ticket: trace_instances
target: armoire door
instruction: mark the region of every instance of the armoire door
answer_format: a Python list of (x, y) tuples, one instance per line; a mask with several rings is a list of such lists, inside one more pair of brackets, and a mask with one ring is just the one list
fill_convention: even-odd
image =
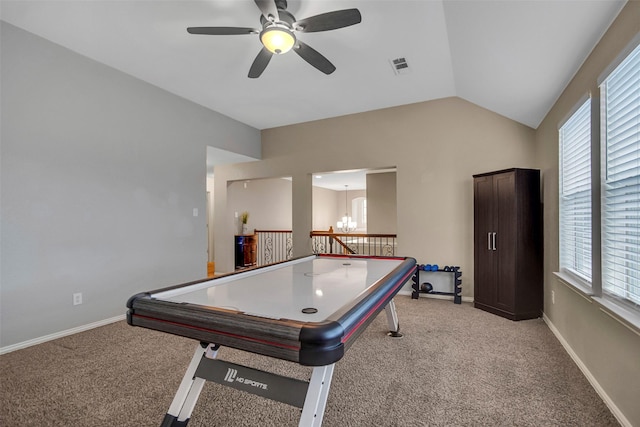
[(474, 179), (474, 240), (475, 244), (474, 257), (474, 301), (479, 304), (487, 304), (491, 306), (496, 297), (496, 285), (495, 276), (496, 274), (493, 245), (494, 240), (493, 227), (494, 212), (493, 195), (494, 191), (493, 186), (493, 176), (485, 176)]
[(516, 176), (514, 171), (493, 176), (494, 204), (494, 227), (495, 239), (494, 252), (496, 267), (495, 281), (496, 285), (496, 291), (494, 303), (494, 307), (513, 313), (515, 309), (515, 305), (517, 238), (517, 228), (518, 220), (517, 215)]

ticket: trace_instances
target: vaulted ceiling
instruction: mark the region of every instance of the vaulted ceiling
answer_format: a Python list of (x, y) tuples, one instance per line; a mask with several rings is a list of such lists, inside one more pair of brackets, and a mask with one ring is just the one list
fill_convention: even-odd
[[(298, 33), (299, 39), (321, 53), (335, 65), (336, 71), (329, 75), (321, 73), (292, 52), (274, 57), (258, 79), (248, 79), (247, 73), (261, 46), (258, 35), (205, 36), (188, 34), (185, 28), (196, 26), (222, 26), (259, 27), (260, 10), (251, 0), (165, 0), (161, 1), (95, 0), (2, 0), (0, 14), (3, 20), (166, 90), (259, 129), (263, 129), (452, 96), (457, 96), (531, 127), (536, 128), (625, 3), (619, 0), (317, 0), (288, 1), (288, 10), (299, 19), (339, 9), (358, 8), (363, 18), (360, 24), (326, 32)], [(405, 73), (397, 74), (389, 61), (404, 57), (409, 66)]]

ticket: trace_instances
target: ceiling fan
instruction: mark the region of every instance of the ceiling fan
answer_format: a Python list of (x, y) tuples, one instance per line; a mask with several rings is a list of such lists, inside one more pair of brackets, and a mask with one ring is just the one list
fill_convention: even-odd
[(321, 54), (295, 37), (295, 32), (310, 33), (337, 29), (361, 23), (361, 15), (358, 9), (348, 9), (329, 12), (298, 20), (287, 10), (287, 0), (254, 0), (261, 12), (260, 20), (262, 27), (261, 29), (243, 27), (190, 27), (186, 29), (190, 34), (215, 35), (259, 34), (263, 47), (254, 60), (248, 74), (248, 78), (257, 78), (262, 74), (274, 54), (283, 54), (292, 49), (304, 60), (317, 69), (328, 75), (335, 71), (335, 66)]

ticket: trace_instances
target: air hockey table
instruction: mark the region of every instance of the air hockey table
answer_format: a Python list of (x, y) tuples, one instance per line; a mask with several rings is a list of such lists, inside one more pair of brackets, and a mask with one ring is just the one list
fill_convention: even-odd
[[(129, 324), (195, 339), (199, 343), (171, 405), (160, 426), (186, 426), (205, 382), (211, 381), (301, 408), (300, 426), (321, 426), (335, 363), (340, 360), (348, 349), (381, 310), (385, 309), (391, 336), (401, 336), (393, 298), (406, 282), (416, 274), (416, 260), (409, 257), (379, 257), (324, 255), (314, 255), (217, 277), (133, 295), (127, 303), (127, 320)], [(309, 382), (278, 375), (225, 361), (217, 358), (221, 345), (314, 367)]]

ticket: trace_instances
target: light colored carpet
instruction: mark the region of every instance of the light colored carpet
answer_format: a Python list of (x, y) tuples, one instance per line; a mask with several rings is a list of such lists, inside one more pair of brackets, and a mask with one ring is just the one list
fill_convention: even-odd
[[(412, 300), (407, 296), (398, 296), (395, 301), (404, 338), (394, 339), (386, 336), (386, 317), (382, 312), (336, 366), (325, 413), (323, 426), (618, 426), (616, 420), (541, 319), (513, 322), (476, 309), (469, 304), (455, 305), (449, 301), (424, 298)], [(191, 340), (145, 329), (130, 327), (124, 321), (0, 356), (0, 426), (159, 426), (171, 402), (197, 343)], [(188, 426), (297, 426), (300, 410), (212, 383), (206, 383)], [(219, 358), (302, 379), (309, 379), (311, 369), (287, 362), (222, 347)]]

